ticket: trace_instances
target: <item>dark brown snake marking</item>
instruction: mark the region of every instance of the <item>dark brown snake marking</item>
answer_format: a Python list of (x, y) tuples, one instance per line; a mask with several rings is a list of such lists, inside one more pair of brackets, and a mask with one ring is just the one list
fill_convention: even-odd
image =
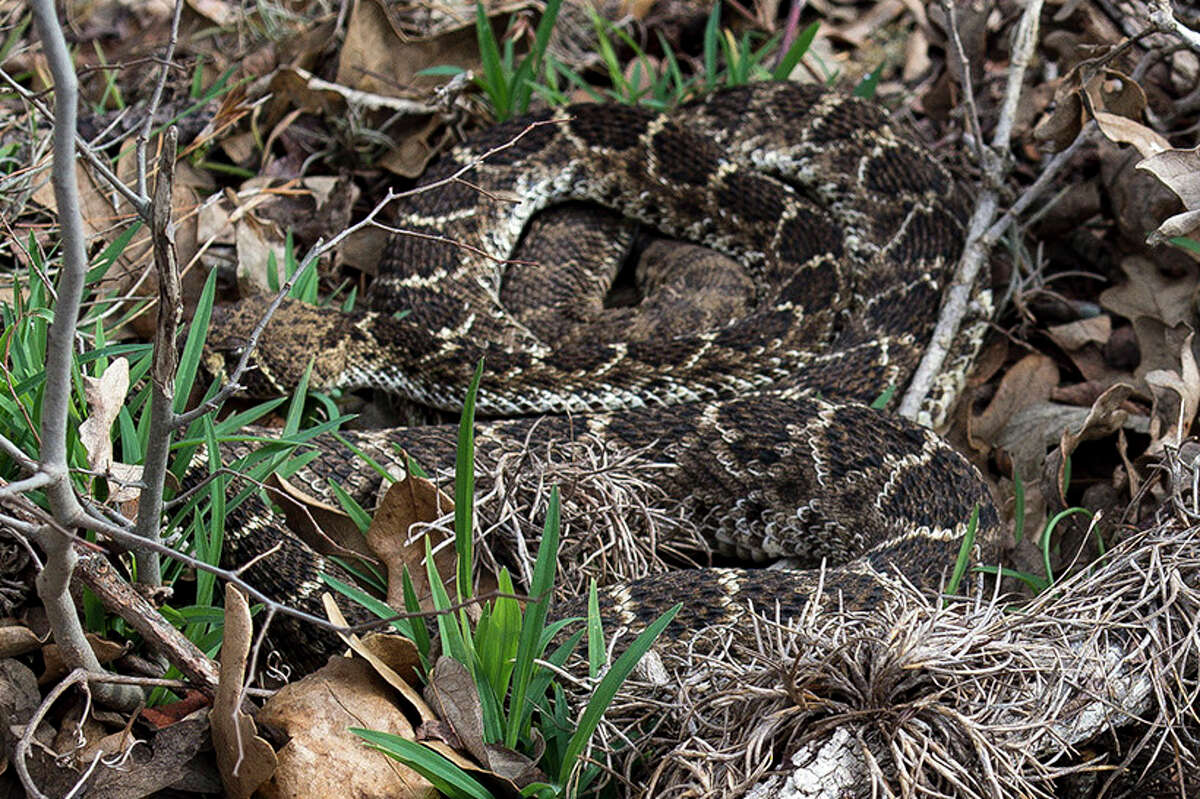
[[(929, 431), (867, 407), (887, 386), (904, 386), (934, 325), (948, 271), (961, 251), (966, 199), (949, 174), (869, 103), (811, 86), (762, 84), (724, 91), (666, 116), (624, 106), (579, 105), (496, 126), (452, 151), (425, 179), (429, 185), (462, 171), (458, 178), (412, 197), (395, 224), (418, 235), (393, 237), (369, 296), (370, 312), (346, 316), (288, 304), (269, 327), (257, 358), (252, 391), (273, 394), (293, 384), (312, 357), (315, 386), (378, 387), (439, 409), (458, 409), (471, 366), (483, 356), (487, 369), (477, 408), (485, 416), (518, 418), (482, 423), (477, 434), (481, 464), (504, 442), (550, 443), (586, 433), (621, 449), (651, 448), (666, 465), (653, 479), (663, 495), (705, 531), (716, 549), (762, 558), (793, 556), (812, 566), (829, 559), (824, 589), (856, 605), (869, 604), (892, 573), (932, 589), (954, 559), (973, 507), (985, 533), (998, 523), (988, 492), (972, 466)], [(577, 199), (597, 203), (666, 233), (725, 253), (743, 265), (746, 280), (735, 279), (746, 314), (696, 330), (647, 323), (642, 334), (622, 337), (628, 316), (607, 315), (600, 301), (611, 277), (545, 264), (540, 282), (505, 261), (535, 249), (519, 240), (530, 219), (541, 209)], [(678, 637), (715, 624), (736, 624), (750, 604), (786, 618), (798, 612), (818, 585), (814, 571), (703, 569), (652, 576), (605, 589), (602, 608), (611, 629), (635, 630), (678, 600), (686, 604), (670, 635)], [(288, 600), (312, 609), (321, 588), (313, 576), (328, 565), (253, 505), (246, 505), (227, 532), (226, 560), (236, 564), (276, 544), (282, 551), (256, 565), (249, 576)], [(351, 434), (356, 445), (383, 463), (395, 464), (394, 441), (423, 463), (452, 463), (453, 431), (433, 426)], [(250, 300), (220, 318), (212, 348), (214, 364), (237, 354), (263, 303)], [(320, 491), (332, 479), (361, 484), (355, 459), (332, 442), (318, 442), (326, 454), (296, 477)], [(325, 642), (291, 628), (291, 655), (306, 665), (319, 664)], [(677, 301), (648, 296), (642, 305), (654, 316)], [(573, 285), (599, 294), (568, 299)], [(561, 331), (564, 316), (579, 322), (572, 334)], [(960, 368), (942, 392), (952, 396)]]

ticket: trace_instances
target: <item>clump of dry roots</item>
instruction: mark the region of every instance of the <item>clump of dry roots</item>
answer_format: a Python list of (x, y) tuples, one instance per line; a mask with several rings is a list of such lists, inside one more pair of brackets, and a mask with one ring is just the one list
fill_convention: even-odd
[[(1012, 604), (994, 595), (937, 599), (896, 580), (885, 603), (868, 611), (814, 605), (804, 618), (786, 628), (772, 620), (770, 607), (762, 607), (753, 641), (709, 631), (686, 655), (664, 655), (666, 678), (627, 684), (607, 717), (610, 767), (628, 776), (655, 764), (642, 795), (703, 797), (768, 796), (1054, 797), (1054, 780), (1088, 770), (1108, 777), (1136, 756), (1166, 752), (1190, 765), (1198, 752), (1194, 731), (1200, 597), (1200, 528), (1170, 521), (1130, 537), (1097, 563), (1027, 603)], [(636, 736), (656, 714), (662, 720), (650, 735)], [(1133, 730), (1117, 752), (1114, 731)]]
[[(973, 596), (931, 597), (898, 578), (889, 582), (887, 600), (868, 611), (815, 602), (801, 619), (780, 623), (769, 606), (757, 607), (753, 631), (710, 629), (698, 633), (687, 649), (651, 654), (612, 703), (592, 754), (635, 795), (662, 797), (839, 797), (855, 796), (1053, 797), (1062, 779), (1089, 773), (1095, 787), (1113, 779), (1131, 764), (1172, 758), (1184, 770), (1200, 759), (1195, 710), (1200, 656), (1200, 514), (1195, 467), (1168, 453), (1169, 491), (1153, 526), (1128, 535), (1102, 557), (1033, 599), (1001, 596), (979, 580)], [(562, 585), (578, 588), (589, 577), (628, 579), (663, 569), (656, 546), (673, 539), (682, 553), (703, 548), (695, 530), (679, 525), (679, 508), (657, 508), (652, 473), (658, 467), (645, 452), (614, 451), (585, 439), (544, 453), (527, 448), (488, 458), (477, 506), (496, 562), (532, 562), (551, 484), (564, 486), (563, 524), (573, 526), (561, 552)]]

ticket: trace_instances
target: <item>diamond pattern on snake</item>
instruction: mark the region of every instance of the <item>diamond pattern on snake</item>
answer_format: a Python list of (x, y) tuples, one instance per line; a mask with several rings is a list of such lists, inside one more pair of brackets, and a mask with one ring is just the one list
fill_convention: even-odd
[[(712, 550), (754, 561), (791, 557), (798, 569), (702, 568), (651, 574), (605, 587), (600, 598), (607, 631), (634, 633), (677, 601), (685, 606), (665, 636), (666, 645), (714, 625), (742, 625), (751, 606), (794, 616), (819, 588), (851, 605), (868, 605), (881, 595), (881, 582), (897, 575), (934, 590), (957, 555), (968, 518), (978, 506), (982, 540), (999, 522), (986, 487), (973, 467), (934, 433), (868, 405), (890, 386), (903, 390), (932, 331), (949, 275), (962, 250), (968, 198), (947, 169), (878, 106), (819, 87), (780, 82), (726, 89), (669, 113), (594, 103), (549, 110), (487, 129), (450, 151), (422, 180), (430, 189), (405, 199), (393, 224), (414, 234), (392, 236), (362, 312), (343, 315), (288, 301), (267, 328), (245, 383), (253, 395), (288, 393), (311, 360), (313, 388), (378, 389), (442, 411), (457, 412), (475, 362), (486, 363), (477, 403), (480, 491), (488, 490), (488, 465), (515, 447), (550, 447), (581, 437), (655, 461), (647, 479), (665, 506), (705, 537)], [(278, 545), (247, 574), (267, 591), (319, 613), (317, 572), (339, 572), (254, 503), (247, 503), (227, 531), (226, 562), (242, 563)], [(663, 274), (640, 278), (646, 297), (635, 307), (609, 308), (605, 302), (633, 224), (717, 253), (731, 268), (722, 275), (675, 260)], [(453, 464), (454, 427), (438, 425), (349, 433), (352, 443), (374, 458), (397, 465), (395, 443), (423, 464)], [(294, 476), (320, 495), (333, 477), (370, 503), (378, 482), (354, 455), (333, 441), (319, 441), (323, 456)], [(267, 300), (249, 299), (219, 312), (207, 357), (215, 370), (236, 361)], [(341, 644), (284, 619), (276, 639), (295, 663), (310, 668)], [(953, 397), (979, 338), (972, 330), (929, 411), (936, 422)], [(570, 232), (542, 241), (536, 230), (561, 224)], [(606, 209), (571, 220), (579, 202)], [(574, 614), (581, 606), (568, 600), (557, 612)]]

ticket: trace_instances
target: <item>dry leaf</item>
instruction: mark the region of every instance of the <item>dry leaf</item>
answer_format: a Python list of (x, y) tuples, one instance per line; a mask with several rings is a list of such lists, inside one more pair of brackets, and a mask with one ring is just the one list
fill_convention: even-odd
[(1046, 356), (1032, 353), (1016, 363), (1004, 376), (992, 401), (982, 413), (968, 417), (968, 436), (972, 446), (985, 450), (993, 443), (1012, 417), (1025, 407), (1046, 401), (1059, 381), (1058, 369), (1053, 360)]
[[(1110, 316), (1103, 314), (1097, 316), (1047, 328), (1046, 333), (1069, 357), (1086, 381), (1106, 382), (1105, 388), (1114, 381), (1125, 376), (1122, 372), (1110, 366), (1102, 350), (1112, 336), (1112, 321)], [(1086, 403), (1070, 403), (1090, 405), (1095, 397), (1091, 397)], [(1066, 401), (1065, 396), (1057, 396), (1058, 401)]]
[(42, 647), (45, 641), (41, 639), (30, 629), (23, 625), (13, 624), (0, 627), (0, 658), (6, 658), (17, 657), (37, 650)]
[(1170, 148), (1170, 143), (1162, 135), (1142, 124), (1126, 117), (1097, 110), (1093, 115), (1103, 135), (1115, 143), (1132, 145), (1146, 159)]
[(1100, 302), (1105, 308), (1130, 320), (1133, 324), (1141, 355), (1141, 362), (1136, 373), (1139, 377), (1163, 362), (1158, 354), (1164, 343), (1169, 345), (1169, 358), (1172, 363), (1178, 352), (1177, 339), (1170, 331), (1183, 325), (1192, 326), (1195, 320), (1194, 296), (1198, 283), (1196, 275), (1190, 274), (1180, 277), (1171, 277), (1163, 274), (1155, 263), (1145, 258), (1134, 256), (1122, 259), (1121, 267), (1128, 278), (1125, 282), (1101, 293)]
[[(1151, 444), (1147, 451), (1147, 455), (1157, 455), (1167, 445), (1178, 447), (1190, 428), (1200, 407), (1200, 376), (1192, 346), (1193, 334), (1188, 334), (1179, 353), (1180, 371), (1156, 370), (1146, 374), (1145, 379), (1155, 399), (1150, 422)], [(1176, 394), (1177, 399), (1172, 399), (1166, 391)]]
[(369, 652), (392, 669), (410, 684), (418, 684), (419, 680), (420, 657), (415, 643), (405, 635), (388, 632), (369, 632), (362, 636), (361, 642), (364, 649)]
[[(70, 670), (63, 661), (59, 646), (54, 643), (49, 643), (44, 646), (42, 653), (43, 661), (43, 672), (39, 679), (39, 684), (46, 685), (54, 683), (62, 679)], [(87, 633), (86, 638), (98, 661), (103, 665), (111, 662), (127, 652), (125, 645), (103, 638), (92, 633)]]
[(270, 781), (257, 794), (268, 799), (321, 799), (332, 796), (390, 799), (432, 799), (439, 794), (418, 774), (397, 761), (363, 745), (363, 740), (349, 731), (349, 727), (365, 727), (413, 740), (413, 730), (405, 714), (392, 702), (392, 693), (387, 684), (363, 660), (334, 657), (321, 669), (279, 690), (260, 711), (258, 720), (284, 732), (290, 740), (278, 753), (279, 765)]
[(1149, 243), (1158, 243), (1169, 238), (1193, 235), (1200, 227), (1200, 147), (1188, 149), (1173, 149), (1168, 147), (1137, 164), (1136, 168), (1150, 173), (1177, 195), (1184, 206), (1185, 212), (1168, 217), (1151, 235)]
[(188, 5), (201, 16), (220, 27), (232, 26), (242, 19), (243, 12), (240, 7), (235, 7), (221, 0), (188, 0)]
[(1035, 476), (1042, 474), (1048, 450), (1059, 442), (1062, 431), (1072, 425), (1081, 424), (1088, 414), (1087, 409), (1046, 402), (1040, 402), (1026, 407), (1012, 415), (1001, 432), (996, 437), (995, 445), (1009, 454), (1016, 472), (1028, 483), (1035, 483)]
[(472, 675), (462, 663), (446, 655), (438, 658), (429, 676), (429, 680), (423, 692), (425, 699), (441, 720), (449, 725), (462, 748), (471, 754), (480, 765), (487, 765), (487, 755), (483, 733), (483, 719), (482, 706)]
[(232, 585), (227, 585), (225, 595), (224, 637), (220, 655), (221, 674), (210, 715), (214, 749), (226, 795), (238, 799), (248, 797), (274, 773), (277, 761), (271, 745), (258, 736), (253, 718), (241, 709), (241, 695), (252, 639), (253, 627), (247, 602), (243, 594)]
[(482, 707), (474, 680), (465, 666), (453, 658), (442, 655), (434, 666), (424, 693), (430, 704), (449, 727), (462, 748), (469, 752), (486, 773), (510, 781), (517, 791), (533, 781), (547, 781), (546, 777), (530, 758), (509, 748), (484, 742)]
[(1128, 418), (1128, 412), (1121, 407), (1126, 400), (1133, 392), (1133, 387), (1126, 384), (1118, 384), (1104, 392), (1093, 404), (1077, 432), (1067, 429), (1062, 432), (1059, 449), (1056, 453), (1058, 459), (1057, 468), (1057, 488), (1060, 500), (1065, 503), (1065, 468), (1067, 459), (1083, 441), (1101, 438), (1111, 434), (1123, 426)]
[[(358, 635), (339, 633), (339, 637), (345, 642), (350, 649), (368, 661), (375, 671), (404, 697), (418, 713), (418, 718), (422, 721), (432, 720), (436, 717), (417, 690), (376, 653), (364, 645)], [(341, 626), (347, 626), (347, 622), (332, 597), (326, 593), (322, 597), (324, 607), (330, 621)]]
[(121, 410), (129, 385), (129, 363), (123, 356), (111, 361), (100, 378), (83, 377), (85, 398), (90, 412), (89, 416), (79, 426), (80, 441), (88, 452), (88, 462), (91, 469), (100, 473), (106, 473), (113, 460), (113, 451), (110, 433), (112, 425)]
[(112, 425), (119, 414), (129, 387), (129, 365), (127, 359), (120, 357), (111, 362), (100, 378), (83, 377), (85, 397), (91, 414), (79, 426), (80, 441), (88, 452), (89, 467), (94, 471), (111, 478), (110, 500), (119, 503), (130, 502), (140, 496), (140, 490), (133, 485), (142, 479), (142, 466), (114, 462), (112, 441), (110, 433)]
[[(425, 534), (412, 537), (412, 526), (421, 523), (432, 523), (453, 512), (454, 503), (428, 479), (409, 475), (390, 486), (379, 504), (365, 537), (371, 550), (387, 567), (389, 588), (388, 603), (394, 607), (404, 607), (402, 592), (402, 571), (407, 566), (419, 599), (426, 600), (430, 594), (424, 561), (425, 549)], [(443, 547), (435, 556), (435, 566), (444, 579), (453, 579), (455, 573), (453, 549), (449, 547)], [(434, 549), (447, 537), (440, 531), (431, 530), (426, 535), (434, 535), (429, 545)]]
[(1134, 144), (1145, 155), (1141, 147), (1152, 148), (1165, 141), (1156, 133), (1137, 122), (1146, 105), (1145, 95), (1140, 86), (1127, 75), (1109, 67), (1091, 76), (1085, 86), (1080, 84), (1084, 70), (1092, 68), (1088, 62), (1080, 62), (1058, 82), (1053, 111), (1041, 119), (1034, 128), (1034, 139), (1050, 143), (1053, 150), (1062, 150), (1073, 141), (1088, 118), (1094, 118), (1106, 136), (1114, 141)]
[(343, 556), (358, 555), (365, 562), (374, 562), (373, 555), (356, 523), (345, 511), (302, 488), (298, 480), (289, 480), (273, 474), (268, 480), (268, 484), (279, 489), (278, 498), (287, 518), (289, 528), (314, 549), (322, 554)]
[(1176, 194), (1188, 210), (1200, 210), (1200, 146), (1189, 149), (1177, 149), (1167, 148), (1137, 164), (1136, 168), (1150, 173)]

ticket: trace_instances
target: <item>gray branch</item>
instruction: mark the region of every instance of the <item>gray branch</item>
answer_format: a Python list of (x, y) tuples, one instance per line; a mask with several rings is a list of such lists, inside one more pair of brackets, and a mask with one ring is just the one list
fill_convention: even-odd
[[(87, 264), (83, 224), (75, 172), (75, 142), (78, 89), (75, 73), (52, 0), (31, 0), (34, 21), (55, 85), (52, 179), (59, 216), (62, 259), (54, 317), (48, 333), (46, 375), (42, 412), (40, 473), (46, 476), (45, 493), (59, 530), (73, 530), (85, 514), (74, 493), (68, 469), (67, 452), (68, 409), (71, 393), (71, 369), (78, 314), (83, 292)], [(69, 537), (46, 525), (40, 538), (48, 558), (37, 580), (39, 595), (45, 605), (52, 631), (68, 665), (94, 672), (103, 671), (87, 641), (68, 587), (76, 558)], [(105, 703), (129, 709), (135, 708), (142, 698), (141, 691), (135, 687), (106, 684), (96, 694)]]

